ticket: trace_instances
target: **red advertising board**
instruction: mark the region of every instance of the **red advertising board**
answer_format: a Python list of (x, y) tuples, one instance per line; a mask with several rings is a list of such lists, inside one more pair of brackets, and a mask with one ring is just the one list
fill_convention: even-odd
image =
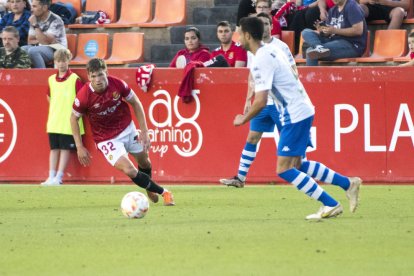
[[(346, 175), (357, 175), (368, 181), (404, 182), (414, 180), (413, 162), (414, 130), (412, 115), (414, 105), (412, 89), (414, 68), (384, 67), (301, 67), (300, 77), (316, 109), (316, 115), (312, 131), (315, 148), (308, 151), (308, 159), (317, 160)], [(144, 105), (152, 144), (150, 155), (153, 165), (153, 176), (157, 181), (178, 183), (187, 182), (209, 183), (236, 174), (241, 151), (245, 143), (249, 125), (235, 128), (232, 123), (235, 115), (242, 112), (245, 99), (248, 69), (196, 69), (194, 81), (194, 101), (189, 104), (183, 103), (177, 94), (183, 71), (178, 69), (154, 69), (151, 88), (146, 94), (135, 83), (135, 68), (124, 69), (110, 69), (109, 73), (126, 81), (136, 93)], [(47, 79), (54, 70), (0, 70), (0, 182), (37, 182), (47, 178), (49, 149), (47, 135), (45, 131), (48, 108), (46, 97)], [(96, 149), (87, 126), (85, 141), (93, 156), (92, 165), (86, 168), (79, 165), (76, 154), (72, 155), (64, 180), (82, 182), (127, 182), (127, 178), (110, 166)], [(276, 182), (281, 180), (275, 175), (277, 133), (267, 133), (262, 140), (256, 160), (250, 169), (249, 182)], [(84, 69), (74, 69), (85, 81), (86, 75)]]

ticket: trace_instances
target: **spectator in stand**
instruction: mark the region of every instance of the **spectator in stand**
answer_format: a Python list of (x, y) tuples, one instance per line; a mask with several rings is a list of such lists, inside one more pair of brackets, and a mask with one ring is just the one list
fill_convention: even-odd
[[(30, 24), (28, 20), (31, 15), (30, 11), (30, 5), (27, 1), (29, 0), (9, 0), (9, 6), (11, 12), (2, 17), (0, 21), (0, 34), (6, 26), (12, 26), (16, 28), (19, 32), (20, 39), (19, 42), (19, 46), (27, 45), (28, 35)], [(27, 5), (29, 5), (29, 10), (27, 9)]]
[(189, 62), (194, 61), (198, 61), (205, 62), (210, 59), (210, 54), (209, 49), (201, 44), (201, 35), (199, 29), (195, 27), (189, 27), (185, 30), (184, 37), (185, 49), (179, 50), (171, 62), (169, 66), (170, 67), (180, 68), (184, 68)]
[(0, 21), (2, 17), (7, 14), (8, 10), (8, 0), (0, 0)]
[(318, 66), (318, 60), (323, 60), (330, 61), (342, 58), (346, 58), (359, 57), (364, 53), (366, 45), (367, 28), (363, 12), (358, 3), (354, 0), (333, 0), (336, 4), (329, 12), (327, 21), (317, 22), (316, 26), (317, 30), (306, 29), (302, 32), (302, 36), (305, 42), (310, 46), (306, 52), (306, 64), (309, 66)]
[(64, 24), (61, 18), (57, 15), (49, 11), (50, 0), (32, 0), (32, 14), (29, 19), (30, 27), (28, 41), (28, 45), (22, 48), (27, 51), (32, 62), (33, 68), (46, 68), (46, 65), (53, 62), (53, 55), (55, 50), (58, 49), (67, 48), (67, 42)]
[(408, 37), (408, 45), (410, 52), (410, 61), (407, 62), (400, 65), (401, 66), (405, 66), (403, 67), (410, 66), (414, 66), (414, 32), (411, 32)]
[(233, 32), (231, 28), (231, 24), (227, 21), (222, 21), (217, 24), (217, 37), (220, 42), (221, 46), (217, 48), (212, 52), (211, 57), (215, 57), (221, 54), (225, 57), (230, 67), (245, 67), (247, 60), (247, 52), (241, 47), (239, 43), (235, 43), (232, 39)]
[(256, 13), (256, 1), (254, 0), (241, 0), (239, 3), (237, 17), (236, 25), (239, 26), (239, 22), (241, 18), (250, 16), (251, 15)]
[(366, 20), (368, 22), (375, 20), (385, 20), (389, 24), (387, 29), (398, 29), (400, 28), (409, 8), (411, 0), (360, 0), (359, 2), (365, 14)]
[(5, 68), (9, 69), (14, 68), (18, 68), (25, 69), (30, 68), (31, 64), (30, 58), (27, 53), (20, 48), (18, 44), (19, 40), (19, 32), (15, 27), (11, 26), (7, 26), (7, 27), (3, 29), (2, 36), (2, 40), (4, 47), (0, 49), (0, 68)]

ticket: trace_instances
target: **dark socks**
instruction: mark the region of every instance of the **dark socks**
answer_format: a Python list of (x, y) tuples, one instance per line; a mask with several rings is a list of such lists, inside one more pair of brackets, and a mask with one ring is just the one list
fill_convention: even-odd
[(134, 182), (134, 183), (140, 187), (145, 189), (151, 192), (158, 193), (156, 194), (161, 194), (165, 191), (164, 190), (161, 186), (157, 185), (154, 181), (152, 181), (149, 175), (143, 172), (139, 171), (138, 171), (137, 175), (133, 178), (130, 179)]

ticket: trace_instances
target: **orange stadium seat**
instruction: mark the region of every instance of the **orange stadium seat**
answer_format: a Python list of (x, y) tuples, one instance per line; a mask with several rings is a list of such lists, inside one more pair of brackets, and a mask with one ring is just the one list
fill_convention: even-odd
[(77, 34), (66, 34), (67, 41), (68, 47), (68, 48), (72, 54), (73, 58), (74, 58), (76, 54)]
[[(408, 51), (407, 55), (402, 57), (397, 57), (393, 58), (393, 61), (399, 63), (403, 63), (407, 62), (411, 60), (410, 56), (410, 52)], [(412, 29), (410, 33), (414, 33), (414, 29)]]
[(286, 43), (289, 47), (290, 51), (291, 51), (292, 55), (294, 55), (295, 47), (294, 35), (294, 31), (282, 31), (281, 40)]
[(152, 9), (151, 0), (122, 0), (121, 5), (120, 17), (118, 21), (119, 22), (107, 24), (104, 25), (105, 28), (120, 28), (133, 27), (138, 26), (139, 23), (144, 23), (149, 22), (152, 18)]
[(108, 47), (109, 35), (106, 33), (82, 33), (78, 35), (77, 52), (76, 56), (70, 63), (70, 65), (81, 65), (85, 64), (92, 58), (100, 58), (105, 59), (108, 55)]
[(110, 57), (105, 62), (110, 65), (115, 65), (131, 63), (136, 62), (143, 62), (144, 44), (144, 33), (125, 32), (123, 33), (114, 33), (113, 38), (112, 49), (112, 53)]
[(303, 42), (303, 37), (301, 36), (300, 38), (298, 54), (295, 57), (295, 61), (297, 64), (300, 63), (306, 63), (306, 59), (303, 58), (302, 49), (303, 44), (304, 40)]
[(238, 31), (234, 31), (232, 37), (232, 41), (233, 41), (237, 43), (239, 43), (239, 35)]
[(186, 0), (155, 0), (155, 11), (154, 18), (151, 22), (138, 24), (139, 27), (163, 27), (179, 25), (185, 25), (186, 21)]
[(401, 57), (405, 55), (407, 51), (407, 30), (377, 30), (375, 33), (373, 50), (372, 54), (368, 57), (364, 57), (356, 58), (355, 61), (359, 63), (374, 63), (392, 61), (396, 57)]
[[(117, 11), (116, 0), (87, 0), (86, 3), (85, 11), (102, 11), (106, 12), (111, 20), (112, 24), (113, 23), (117, 21)], [(105, 27), (105, 24), (100, 25), (98, 24), (70, 24), (67, 28), (81, 29), (94, 28)]]
[(79, 17), (82, 12), (82, 1), (80, 0), (52, 0), (52, 3), (58, 3), (56, 2), (67, 3), (72, 4), (77, 13), (77, 17), (78, 15)]

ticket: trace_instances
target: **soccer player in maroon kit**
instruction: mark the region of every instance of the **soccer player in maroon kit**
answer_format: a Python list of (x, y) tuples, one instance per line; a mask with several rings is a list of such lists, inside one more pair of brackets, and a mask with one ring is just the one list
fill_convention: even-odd
[[(78, 93), (73, 104), (73, 110), (70, 121), (77, 149), (78, 159), (83, 166), (88, 166), (90, 162), (90, 154), (82, 142), (77, 121), (84, 115), (88, 117), (91, 127), (94, 141), (109, 163), (129, 177), (137, 185), (145, 189), (151, 201), (158, 202), (158, 194), (162, 195), (166, 206), (175, 205), (171, 192), (156, 184), (151, 178), (151, 164), (148, 155), (150, 143), (144, 110), (141, 103), (135, 93), (124, 81), (108, 75), (104, 60), (96, 58), (90, 60), (86, 67), (89, 81)], [(138, 135), (128, 104), (131, 106), (140, 128)], [(139, 171), (128, 156), (128, 152), (138, 161)]]

